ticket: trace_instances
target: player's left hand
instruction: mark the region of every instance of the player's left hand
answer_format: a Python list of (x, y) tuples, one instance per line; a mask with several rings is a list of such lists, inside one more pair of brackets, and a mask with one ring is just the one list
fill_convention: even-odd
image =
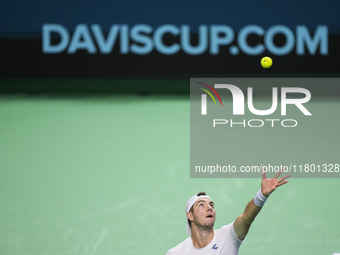
[(290, 177), (292, 175), (287, 175), (278, 179), (283, 170), (280, 170), (273, 178), (269, 179), (267, 179), (266, 174), (266, 172), (262, 171), (262, 172), (261, 191), (264, 196), (268, 197), (276, 188), (285, 184), (289, 182), (286, 179)]

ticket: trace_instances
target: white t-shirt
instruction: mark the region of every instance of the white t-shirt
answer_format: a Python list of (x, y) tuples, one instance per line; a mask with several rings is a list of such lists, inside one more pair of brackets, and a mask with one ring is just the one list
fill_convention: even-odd
[(206, 246), (202, 248), (195, 248), (192, 241), (191, 237), (189, 237), (175, 247), (169, 250), (166, 255), (221, 255), (225, 254), (232, 255), (237, 255), (240, 246), (242, 242), (238, 237), (233, 226), (234, 221), (228, 225), (223, 226), (222, 228), (214, 231), (214, 236), (211, 242)]

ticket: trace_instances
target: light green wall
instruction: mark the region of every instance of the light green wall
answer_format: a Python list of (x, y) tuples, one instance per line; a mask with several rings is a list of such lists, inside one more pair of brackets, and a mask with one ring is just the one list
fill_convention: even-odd
[[(124, 96), (56, 98), (40, 97), (34, 98), (1, 96), (0, 101), (0, 254), (20, 255), (71, 254), (89, 254), (112, 255), (135, 254), (156, 255), (163, 254), (186, 238), (184, 206), (188, 198), (200, 191), (206, 191), (215, 201), (217, 213), (216, 228), (232, 221), (241, 213), (248, 202), (254, 197), (260, 186), (260, 179), (189, 179), (190, 152), (189, 97), (148, 97)], [(291, 179), (289, 183), (273, 193), (256, 220), (240, 249), (240, 254), (278, 255), (283, 254), (332, 254), (340, 251), (340, 205), (339, 201), (340, 179)], [(329, 139), (339, 134), (329, 133)], [(340, 115), (336, 111), (333, 117)]]

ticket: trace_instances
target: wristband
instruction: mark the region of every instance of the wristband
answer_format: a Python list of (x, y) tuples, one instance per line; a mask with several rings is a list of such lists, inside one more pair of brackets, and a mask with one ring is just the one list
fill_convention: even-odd
[(257, 194), (254, 199), (254, 202), (257, 207), (263, 207), (264, 203), (265, 203), (268, 197), (266, 197), (262, 194), (261, 189), (257, 192)]

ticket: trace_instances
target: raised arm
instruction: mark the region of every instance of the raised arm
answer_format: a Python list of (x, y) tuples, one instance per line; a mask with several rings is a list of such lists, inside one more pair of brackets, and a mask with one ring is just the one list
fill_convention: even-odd
[(266, 174), (263, 170), (262, 173), (261, 190), (257, 193), (256, 197), (249, 202), (246, 207), (244, 212), (239, 216), (236, 219), (234, 223), (234, 228), (239, 239), (242, 240), (244, 239), (248, 232), (251, 224), (254, 220), (257, 215), (260, 211), (264, 203), (270, 194), (278, 187), (288, 183), (286, 179), (290, 177), (290, 175), (288, 175), (279, 179), (278, 178), (282, 172), (281, 170), (271, 179), (267, 179)]

